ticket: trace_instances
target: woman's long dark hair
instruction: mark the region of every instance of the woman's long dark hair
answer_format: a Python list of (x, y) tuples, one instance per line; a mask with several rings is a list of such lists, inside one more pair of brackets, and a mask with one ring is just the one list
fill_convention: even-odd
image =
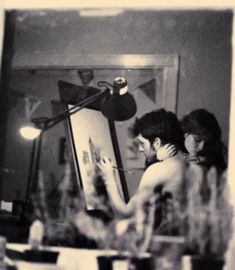
[(218, 169), (223, 171), (227, 166), (227, 148), (224, 144), (221, 139), (221, 133), (222, 135), (221, 129), (217, 120), (215, 116), (211, 113), (204, 109), (196, 109), (185, 115), (181, 121), (181, 126), (184, 134), (188, 134), (199, 135), (205, 142), (205, 146), (200, 155), (205, 157), (205, 165), (208, 167), (214, 166)]

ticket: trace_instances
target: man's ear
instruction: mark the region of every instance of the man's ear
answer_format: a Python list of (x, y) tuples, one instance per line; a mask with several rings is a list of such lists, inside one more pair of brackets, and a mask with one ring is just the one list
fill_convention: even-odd
[(158, 136), (157, 139), (156, 137), (153, 143), (153, 148), (156, 150), (158, 150), (160, 147), (162, 143), (161, 144), (161, 140)]

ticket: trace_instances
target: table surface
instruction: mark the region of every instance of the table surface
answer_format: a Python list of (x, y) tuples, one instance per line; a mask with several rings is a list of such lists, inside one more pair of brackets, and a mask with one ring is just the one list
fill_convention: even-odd
[[(51, 263), (47, 263), (29, 262), (23, 260), (17, 259), (21, 256), (15, 256), (16, 258), (14, 260), (7, 257), (6, 256), (5, 260), (8, 265), (15, 265), (18, 270), (61, 270), (98, 270), (97, 256), (104, 255), (118, 255), (118, 252), (114, 250), (109, 250), (87, 249), (83, 249), (64, 247), (55, 247), (43, 246), (43, 251), (52, 251), (59, 252), (59, 256), (58, 256), (56, 264)], [(7, 249), (13, 251), (23, 252), (30, 249), (30, 245), (26, 244), (8, 243), (7, 245)], [(148, 257), (151, 255), (148, 253), (143, 253), (140, 257)]]
[[(66, 270), (98, 270), (97, 256), (102, 255), (118, 255), (117, 251), (111, 250), (82, 249), (66, 247), (55, 247), (43, 246), (43, 250), (59, 252), (56, 264), (42, 263), (29, 262), (21, 260), (15, 259), (13, 261), (9, 260), (8, 263), (14, 263), (19, 270)], [(156, 247), (152, 246), (159, 253), (158, 249), (162, 250), (163, 247), (172, 246), (173, 243), (177, 250), (184, 242), (184, 238), (176, 238), (172, 239), (168, 237), (157, 236), (155, 240), (156, 243)], [(30, 245), (26, 244), (8, 243), (7, 248), (14, 251), (23, 252), (30, 249)], [(145, 253), (144, 256), (149, 256), (149, 253)], [(186, 267), (182, 269), (191, 269)], [(160, 253), (156, 255), (159, 257)], [(164, 267), (160, 269), (165, 269)]]
[[(116, 255), (117, 252), (110, 250), (111, 251), (103, 250), (96, 250), (80, 249), (65, 247), (43, 247), (43, 250), (54, 251), (60, 252), (56, 264), (44, 263), (39, 263), (23, 261), (17, 259), (13, 261), (9, 258), (5, 258), (7, 263), (11, 263), (11, 262), (15, 264), (19, 270), (38, 270), (36, 269), (45, 270), (73, 270), (77, 269), (82, 270), (98, 270), (97, 260), (96, 259), (98, 255), (106, 255), (107, 253), (111, 255)], [(9, 243), (6, 248), (13, 250), (21, 252), (30, 249), (30, 246), (26, 244), (17, 244)]]

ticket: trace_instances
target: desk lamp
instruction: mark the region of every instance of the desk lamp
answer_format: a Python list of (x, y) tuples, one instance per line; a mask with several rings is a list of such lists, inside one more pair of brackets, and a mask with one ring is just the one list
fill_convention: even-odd
[[(89, 105), (94, 102), (101, 99), (100, 109), (105, 117), (112, 121), (124, 121), (129, 119), (134, 116), (137, 110), (136, 102), (133, 97), (128, 91), (128, 85), (126, 79), (122, 77), (118, 77), (114, 79), (113, 85), (105, 81), (99, 81), (98, 84), (99, 87), (106, 87), (105, 91), (100, 91), (75, 104), (70, 108), (61, 112), (50, 118), (42, 117), (31, 119), (35, 126), (37, 130), (33, 130), (37, 133), (31, 139), (35, 139), (33, 145), (31, 160), (30, 170), (26, 193), (25, 202), (25, 206), (29, 199), (32, 186), (33, 183), (37, 183), (38, 177), (39, 167), (41, 148), (43, 133), (68, 117), (81, 110)], [(28, 133), (25, 134), (24, 131), (27, 131), (26, 127), (21, 129), (21, 135), (25, 138), (30, 139), (26, 137)], [(61, 80), (57, 83), (60, 84)]]

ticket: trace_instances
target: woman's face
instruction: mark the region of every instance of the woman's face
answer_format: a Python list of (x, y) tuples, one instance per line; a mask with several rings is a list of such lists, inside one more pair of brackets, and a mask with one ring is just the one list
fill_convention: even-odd
[(199, 135), (191, 134), (187, 134), (187, 132), (184, 136), (185, 140), (184, 143), (185, 147), (189, 154), (193, 156), (197, 156), (200, 155), (201, 152), (203, 152), (205, 145), (205, 140)]

